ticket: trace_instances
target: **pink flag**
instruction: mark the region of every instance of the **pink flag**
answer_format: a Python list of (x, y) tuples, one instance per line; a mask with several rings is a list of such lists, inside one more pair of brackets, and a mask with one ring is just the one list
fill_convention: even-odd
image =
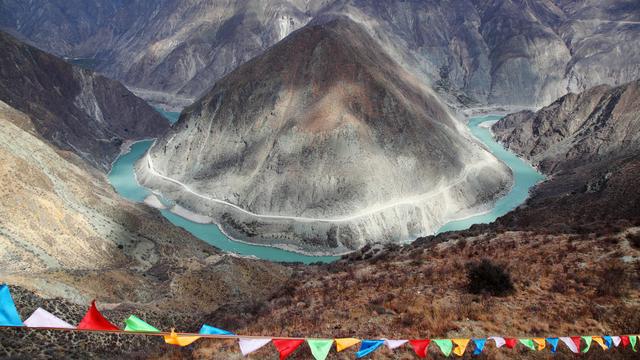
[(60, 319), (52, 314), (41, 308), (38, 308), (28, 319), (24, 321), (24, 325), (28, 327), (53, 328), (61, 328), (74, 329), (75, 327)]
[(495, 342), (496, 348), (500, 348), (506, 344), (506, 342), (504, 338), (500, 337), (497, 337), (493, 336), (495, 337), (490, 337), (491, 340), (492, 338)]
[(409, 341), (407, 340), (394, 340), (384, 339), (384, 344), (391, 350), (393, 350), (403, 345)]
[(580, 350), (571, 337), (560, 337), (560, 340), (574, 353), (579, 353)]
[(271, 338), (260, 338), (256, 339), (250, 338), (240, 338), (239, 343), (240, 349), (243, 355), (247, 355), (251, 353), (256, 351), (270, 342), (271, 342)]

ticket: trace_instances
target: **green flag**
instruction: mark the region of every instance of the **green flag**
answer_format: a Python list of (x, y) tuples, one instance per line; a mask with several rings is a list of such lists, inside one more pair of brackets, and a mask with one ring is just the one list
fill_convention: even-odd
[(316, 360), (325, 360), (333, 344), (334, 340), (332, 339), (307, 339), (308, 346), (310, 347), (312, 354)]
[(445, 356), (449, 356), (451, 353), (453, 346), (453, 342), (449, 339), (434, 339), (433, 342), (439, 347), (441, 351)]
[(530, 349), (535, 351), (537, 350), (535, 345), (532, 339), (528, 339), (524, 338), (523, 339), (519, 339), (519, 342), (523, 345)]
[(126, 326), (124, 331), (139, 332), (160, 332), (158, 329), (150, 325), (134, 315), (131, 315), (125, 322)]
[(633, 335), (630, 335), (629, 338), (630, 343), (632, 346), (633, 351), (635, 352), (637, 351), (636, 349), (637, 337)]
[(585, 347), (582, 349), (582, 353), (585, 353), (589, 351), (592, 341), (592, 337), (590, 336), (582, 336), (581, 338), (583, 339), (585, 343)]

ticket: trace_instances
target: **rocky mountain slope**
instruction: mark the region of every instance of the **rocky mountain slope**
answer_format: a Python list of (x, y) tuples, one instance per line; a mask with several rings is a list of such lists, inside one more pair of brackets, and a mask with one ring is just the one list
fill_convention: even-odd
[(209, 1), (164, 0), (155, 2), (98, 0), (86, 1), (39, 0), (29, 2), (6, 0), (0, 3), (0, 27), (21, 35), (46, 50), (69, 57), (87, 58), (99, 70), (136, 88), (146, 97), (186, 104), (189, 98), (197, 97), (218, 79), (313, 19), (330, 14), (348, 16), (362, 25), (401, 64), (424, 83), (438, 89), (453, 104), (545, 105), (569, 91), (579, 91), (603, 83), (614, 85), (625, 83), (640, 76), (640, 5), (630, 0), (584, 1), (547, 0), (539, 1), (504, 0), (480, 1), (473, 0), (437, 1), (282, 0)]
[(445, 221), (483, 206), (507, 188), (511, 182), (508, 169), (474, 141), (462, 123), (452, 117), (436, 97), (397, 65), (358, 24), (346, 18), (319, 20), (294, 33), (262, 55), (245, 64), (220, 81), (199, 101), (184, 110), (180, 119), (137, 164), (139, 180), (196, 212), (207, 215), (220, 222), (228, 233), (243, 240), (298, 246), (307, 251), (340, 251), (357, 248), (370, 241), (394, 242), (434, 231)]
[(41, 136), (61, 149), (72, 151), (101, 170), (107, 170), (120, 151), (120, 145), (126, 140), (157, 136), (169, 127), (167, 123), (153, 108), (135, 96), (119, 83), (78, 67), (73, 66), (60, 59), (20, 42), (8, 35), (0, 32), (0, 100), (29, 116), (38, 132)]

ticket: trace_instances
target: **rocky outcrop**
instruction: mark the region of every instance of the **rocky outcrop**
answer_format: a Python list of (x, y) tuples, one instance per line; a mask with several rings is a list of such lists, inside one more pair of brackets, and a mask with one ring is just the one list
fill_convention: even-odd
[(640, 77), (640, 5), (624, 0), (598, 1), (574, 1), (552, 0), (538, 1), (502, 0), (410, 1), (402, 0), (380, 1), (336, 0), (323, 1), (293, 0), (265, 1), (261, 0), (225, 1), (190, 1), (168, 0), (144, 2), (42, 0), (27, 2), (13, 0), (0, 3), (0, 27), (22, 35), (46, 50), (73, 58), (85, 58), (99, 70), (134, 87), (144, 89), (138, 93), (161, 102), (172, 99), (163, 94), (176, 94), (181, 98), (198, 97), (217, 80), (313, 19), (329, 15), (348, 16), (362, 25), (385, 49), (392, 57), (423, 82), (434, 87), (453, 105), (483, 104), (544, 106), (569, 91), (578, 92), (599, 84), (618, 85)]
[(564, 96), (553, 103), (537, 112), (525, 111), (509, 115), (492, 126), (498, 140), (511, 150), (528, 158), (535, 164), (539, 164), (542, 170), (549, 173), (568, 168), (640, 153), (640, 87), (640, 79), (617, 87), (599, 86), (578, 94), (572, 93)]
[(20, 42), (6, 34), (0, 32), (0, 100), (29, 116), (38, 133), (48, 141), (63, 150), (72, 151), (99, 169), (107, 170), (120, 151), (120, 145), (126, 140), (157, 136), (168, 128), (168, 122), (143, 100), (135, 96), (119, 83), (70, 64), (60, 59)]
[(452, 117), (436, 97), (394, 62), (358, 24), (346, 18), (319, 20), (294, 33), (262, 55), (245, 64), (220, 81), (199, 101), (184, 110), (180, 120), (152, 148), (137, 165), (139, 180), (193, 211), (207, 215), (220, 222), (229, 234), (244, 240), (296, 246), (308, 251), (343, 251), (356, 248), (370, 241), (392, 242), (410, 239), (420, 234), (433, 232), (444, 222), (490, 202), (510, 184), (509, 170), (473, 140), (462, 123)]

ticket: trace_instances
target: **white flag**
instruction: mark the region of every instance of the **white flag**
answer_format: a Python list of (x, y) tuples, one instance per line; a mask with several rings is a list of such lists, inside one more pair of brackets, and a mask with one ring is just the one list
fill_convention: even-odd
[(501, 337), (491, 337), (488, 339), (492, 339), (495, 341), (496, 347), (496, 348), (500, 348), (506, 344), (506, 341)]
[(616, 348), (617, 347), (618, 347), (621, 342), (621, 340), (620, 336), (613, 336), (611, 337)]
[(579, 353), (579, 350), (576, 345), (570, 337), (560, 337), (560, 340), (574, 353)]
[(28, 327), (34, 327), (57, 328), (63, 328), (74, 329), (75, 327), (60, 319), (52, 314), (41, 308), (38, 308), (28, 319), (24, 321), (24, 325)]
[(393, 350), (403, 345), (409, 341), (407, 340), (394, 340), (384, 339), (384, 344), (391, 350)]
[(243, 355), (247, 355), (259, 349), (269, 343), (272, 340), (268, 338), (259, 339), (247, 338), (240, 338), (239, 343), (240, 349)]

